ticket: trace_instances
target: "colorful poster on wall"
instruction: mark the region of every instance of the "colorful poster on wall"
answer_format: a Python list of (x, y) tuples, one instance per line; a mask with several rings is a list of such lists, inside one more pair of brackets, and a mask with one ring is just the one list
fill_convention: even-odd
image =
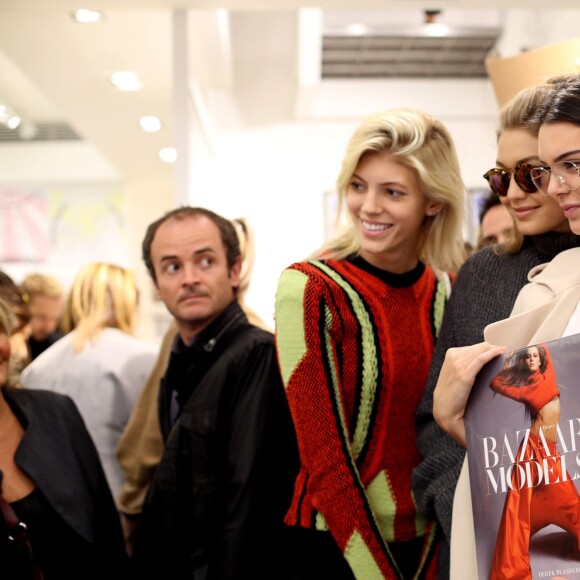
[(42, 192), (13, 189), (0, 190), (0, 261), (9, 263), (20, 262), (43, 262), (48, 259), (49, 251), (49, 207), (47, 196)]
[(120, 192), (85, 187), (72, 190), (61, 188), (50, 193), (50, 245), (56, 261), (65, 255), (69, 260), (74, 256), (87, 261), (95, 261), (124, 262), (126, 258), (124, 235), (124, 219), (122, 211), (122, 197)]
[(64, 184), (57, 186), (0, 187), (0, 268), (17, 280), (33, 270), (56, 274), (64, 286), (68, 286), (81, 267), (88, 263), (97, 261), (114, 263), (126, 267), (128, 262), (128, 250), (125, 217), (123, 213), (123, 197), (117, 186), (110, 184)]

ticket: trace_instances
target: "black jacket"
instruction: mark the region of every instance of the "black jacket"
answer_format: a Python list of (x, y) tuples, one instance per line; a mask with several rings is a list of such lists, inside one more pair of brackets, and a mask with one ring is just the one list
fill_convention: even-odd
[(58, 547), (59, 552), (54, 554), (54, 558), (71, 562), (71, 577), (91, 579), (104, 578), (128, 578), (126, 567), (127, 561), (119, 517), (96, 450), (77, 409), (71, 399), (63, 395), (41, 390), (14, 389), (3, 387), (4, 397), (24, 428), (25, 432), (14, 457), (15, 462), (34, 482), (46, 500), (66, 525), (91, 546), (85, 553), (87, 560), (78, 563), (66, 544), (55, 541), (52, 545)]
[[(272, 334), (249, 324), (238, 304), (234, 301), (220, 317), (199, 335), (191, 346), (178, 353), (174, 348), (160, 393), (160, 420), (166, 447), (145, 501), (143, 534), (137, 539), (136, 556), (140, 577), (147, 578), (212, 580), (272, 578), (279, 532), (290, 500), (297, 467), (297, 450), (294, 432), (278, 368)], [(182, 410), (173, 426), (170, 418), (171, 400), (175, 390)]]

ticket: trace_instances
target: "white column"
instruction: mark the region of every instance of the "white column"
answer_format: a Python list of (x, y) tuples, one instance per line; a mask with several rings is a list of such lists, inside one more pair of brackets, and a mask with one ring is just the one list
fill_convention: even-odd
[(188, 45), (188, 19), (186, 10), (178, 10), (173, 13), (173, 109), (174, 145), (177, 151), (177, 158), (174, 165), (174, 195), (175, 207), (189, 204), (189, 196), (191, 183), (190, 170), (190, 151), (191, 147), (190, 138), (193, 129), (190, 116), (188, 101), (189, 56)]

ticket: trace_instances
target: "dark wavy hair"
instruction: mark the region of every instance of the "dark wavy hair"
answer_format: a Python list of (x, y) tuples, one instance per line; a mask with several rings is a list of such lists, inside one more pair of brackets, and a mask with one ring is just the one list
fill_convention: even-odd
[(540, 359), (540, 372), (544, 373), (547, 366), (546, 348), (541, 345), (534, 345), (524, 349), (519, 350), (506, 360), (507, 367), (503, 372), (504, 380), (511, 385), (518, 386), (523, 386), (532, 373), (528, 367), (527, 360), (527, 355), (530, 348), (537, 348)]
[(574, 124), (580, 125), (580, 75), (574, 74), (572, 75), (566, 75), (550, 78), (545, 85), (551, 89), (553, 89), (546, 92), (542, 101), (538, 107), (533, 118), (533, 123), (537, 125), (558, 122), (568, 122)]

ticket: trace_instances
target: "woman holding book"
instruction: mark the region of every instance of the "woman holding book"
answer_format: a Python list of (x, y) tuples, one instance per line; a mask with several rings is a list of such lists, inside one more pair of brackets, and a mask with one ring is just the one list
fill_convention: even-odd
[[(482, 344), (484, 327), (509, 316), (519, 291), (527, 282), (528, 272), (534, 267), (550, 260), (566, 250), (580, 245), (580, 238), (571, 234), (567, 220), (556, 202), (537, 191), (530, 174), (533, 167), (542, 165), (538, 153), (538, 124), (532, 120), (545, 95), (551, 91), (550, 86), (523, 90), (501, 111), (498, 135), (497, 166), (485, 173), (491, 187), (513, 216), (520, 235), (511, 244), (483, 249), (469, 258), (460, 270), (444, 319), (440, 337), (435, 350), (424, 395), (417, 413), (418, 446), (424, 458), (413, 474), (413, 487), (418, 506), (425, 515), (440, 521), (444, 533), (440, 572), (443, 577), (449, 576), (449, 548), (452, 532), (452, 512), (454, 524), (458, 521), (453, 507), (456, 486), (465, 458), (465, 434), (462, 422), (452, 434), (458, 444), (439, 428), (435, 420), (438, 410), (443, 409), (443, 419), (449, 418), (449, 410), (464, 409), (469, 392), (459, 389), (434, 413), (433, 405), (435, 386), (441, 383), (473, 380), (482, 365), (504, 351), (501, 347)], [(468, 521), (463, 525), (454, 525), (461, 546), (453, 551), (456, 557), (451, 573), (464, 580), (478, 577), (471, 569), (475, 561), (475, 545), (472, 532), (466, 533), (472, 523)], [(468, 506), (458, 510), (459, 517), (469, 518), (471, 512)], [(503, 341), (494, 344), (505, 345)]]
[[(461, 444), (465, 445), (464, 411), (475, 377), (483, 365), (505, 349), (495, 346), (500, 344), (511, 349), (580, 333), (580, 268), (580, 248), (573, 247), (558, 254), (548, 263), (533, 269), (530, 273), (531, 282), (522, 288), (516, 301), (510, 318), (489, 325), (485, 330), (485, 342), (449, 351), (439, 376), (434, 398), (434, 414), (440, 426)], [(532, 171), (533, 180), (541, 193), (554, 198), (565, 212), (573, 232), (580, 235), (575, 206), (580, 205), (580, 178), (575, 167), (580, 149), (580, 76), (573, 75), (550, 81), (549, 85), (536, 89), (544, 93), (532, 118), (532, 123), (539, 128), (539, 167)], [(462, 526), (460, 535), (468, 536), (474, 532)]]
[(347, 208), (350, 219), (347, 231), (318, 250), (312, 259), (294, 264), (281, 274), (276, 297), (276, 341), (281, 370), (297, 434), (301, 464), (292, 503), (286, 517), (287, 535), (283, 578), (311, 579), (318, 578), (378, 580), (384, 578), (436, 578), (438, 542), (435, 525), (418, 514), (410, 486), (411, 472), (420, 459), (415, 442), (414, 412), (421, 397), (440, 322), (451, 284), (447, 271), (455, 271), (463, 257), (462, 229), (465, 195), (454, 145), (446, 128), (433, 117), (415, 110), (387, 110), (364, 121), (351, 138), (337, 183), (340, 198)]
[[(554, 524), (567, 531), (580, 540), (580, 497), (574, 483), (563, 468), (560, 454), (556, 448), (557, 428), (560, 417), (560, 395), (555, 372), (549, 351), (545, 344), (539, 344), (518, 351), (506, 358), (504, 370), (490, 382), (490, 388), (496, 393), (523, 404), (531, 420), (531, 425), (518, 450), (506, 499), (498, 533), (490, 580), (500, 580), (531, 577), (529, 546), (532, 535), (548, 525)], [(537, 465), (542, 466), (545, 471), (538, 472)]]
[[(441, 427), (461, 444), (465, 446), (464, 410), (475, 377), (484, 364), (502, 352), (503, 348), (492, 345), (500, 343), (512, 349), (536, 342), (546, 341), (580, 332), (580, 268), (580, 247), (572, 247), (556, 255), (550, 262), (533, 269), (529, 272), (530, 283), (521, 289), (510, 317), (489, 325), (485, 330), (486, 342), (450, 352), (438, 380), (434, 410)], [(532, 171), (530, 176), (541, 193), (557, 201), (574, 234), (580, 235), (580, 169), (580, 75), (570, 75), (551, 80), (547, 85), (536, 89), (544, 93), (531, 120), (538, 127), (539, 135), (538, 144), (540, 161)]]

